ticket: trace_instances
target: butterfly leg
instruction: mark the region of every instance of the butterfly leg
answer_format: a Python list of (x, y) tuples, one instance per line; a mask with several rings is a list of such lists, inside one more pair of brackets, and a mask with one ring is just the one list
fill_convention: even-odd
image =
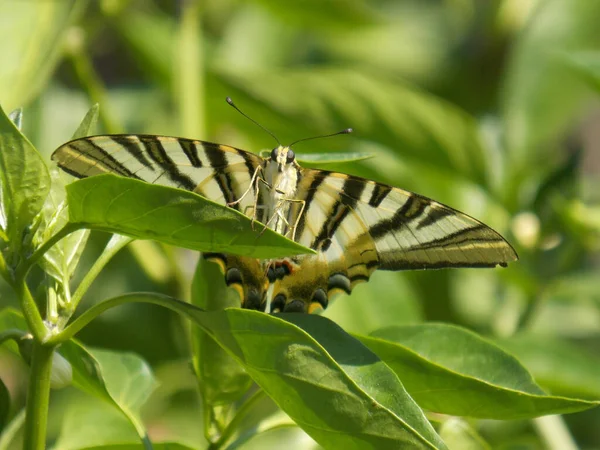
[(300, 205), (300, 211), (294, 223), (293, 227), (290, 228), (288, 232), (292, 231), (291, 232), (291, 240), (295, 241), (295, 235), (297, 227), (304, 211), (306, 205), (306, 201), (305, 200), (301, 200), (289, 199), (288, 201), (301, 204)]
[[(259, 173), (262, 167), (258, 166), (255, 171), (250, 181), (248, 189), (236, 200), (232, 202), (229, 202), (226, 204), (229, 208), (241, 202), (244, 198), (253, 188), (256, 193), (258, 190), (258, 184), (261, 180), (266, 183), (262, 178), (258, 176)], [(256, 198), (255, 201), (256, 203)]]

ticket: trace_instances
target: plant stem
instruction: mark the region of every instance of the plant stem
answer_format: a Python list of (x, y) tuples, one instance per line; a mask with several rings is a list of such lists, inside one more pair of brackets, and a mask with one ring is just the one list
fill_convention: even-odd
[(45, 345), (34, 339), (32, 353), (30, 375), (26, 406), (26, 415), (24, 433), (24, 450), (44, 450), (45, 446), (47, 422), (50, 391), (50, 376), (51, 374), (54, 346)]
[(98, 275), (108, 262), (124, 247), (134, 240), (131, 238), (119, 235), (113, 235), (107, 244), (103, 252), (95, 262), (78, 286), (71, 298), (70, 311), (74, 312), (85, 293)]
[(35, 302), (24, 279), (18, 279), (14, 285), (14, 288), (20, 301), (22, 311), (30, 331), (38, 342), (42, 342), (48, 337), (48, 330), (42, 318)]
[(265, 390), (259, 389), (249, 398), (241, 406), (234, 417), (224, 430), (220, 438), (215, 442), (211, 444), (211, 449), (219, 449), (226, 445), (231, 438), (238, 432), (240, 431), (240, 425), (252, 412), (252, 408), (267, 395), (264, 391)]
[(579, 448), (573, 439), (566, 425), (562, 416), (558, 415), (551, 415), (537, 418), (533, 420), (533, 425), (544, 442), (547, 449), (552, 450), (578, 450)]

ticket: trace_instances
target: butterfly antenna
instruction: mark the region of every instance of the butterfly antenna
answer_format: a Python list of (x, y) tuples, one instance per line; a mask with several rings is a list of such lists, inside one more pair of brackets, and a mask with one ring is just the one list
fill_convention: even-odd
[(290, 147), (297, 143), (304, 141), (330, 137), (335, 136), (342, 134), (349, 134), (353, 132), (353, 128), (348, 128), (341, 131), (334, 133), (330, 134), (304, 138), (297, 140), (288, 145)]
[(230, 97), (226, 97), (226, 102), (236, 110), (242, 115), (262, 129), (275, 139), (275, 140), (281, 147), (281, 143), (275, 135), (274, 133), (273, 133), (265, 127), (249, 116), (242, 111), (235, 105), (233, 101)]

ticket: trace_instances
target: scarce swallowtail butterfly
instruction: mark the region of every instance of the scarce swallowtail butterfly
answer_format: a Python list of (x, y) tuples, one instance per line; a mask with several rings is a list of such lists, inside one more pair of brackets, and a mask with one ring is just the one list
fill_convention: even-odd
[(100, 135), (77, 139), (60, 146), (51, 157), (65, 172), (80, 178), (110, 173), (158, 184), (189, 190), (216, 202), (236, 209), (305, 246), (315, 250), (317, 254), (269, 260), (218, 253), (203, 254), (205, 258), (219, 262), (224, 271), (226, 283), (237, 290), (241, 297), (242, 307), (264, 311), (269, 303), (271, 312), (308, 312), (327, 307), (330, 297), (339, 292), (350, 293), (356, 284), (367, 281), (374, 270), (398, 270), (504, 266), (518, 258), (516, 252), (499, 233), (468, 215), (423, 196), (352, 175), (300, 167), (290, 146), (277, 145), (266, 158), (229, 146), (191, 139), (152, 135)]

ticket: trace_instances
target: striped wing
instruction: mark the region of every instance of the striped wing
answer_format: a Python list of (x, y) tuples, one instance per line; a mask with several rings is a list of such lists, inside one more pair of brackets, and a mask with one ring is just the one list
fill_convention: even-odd
[[(211, 200), (224, 205), (235, 201), (244, 195), (251, 185), (251, 178), (263, 161), (259, 156), (233, 147), (201, 141), (181, 138), (149, 135), (101, 135), (74, 140), (62, 145), (53, 153), (52, 158), (64, 171), (80, 178), (106, 173), (111, 173), (152, 183), (193, 191)], [(256, 202), (254, 192), (250, 192), (241, 202), (233, 205), (234, 208), (252, 214), (251, 206)]]
[(298, 242), (324, 253), (330, 261), (340, 260), (349, 249), (360, 247), (365, 252), (376, 253), (371, 263), (384, 270), (397, 270), (460, 267), (485, 267), (504, 266), (517, 259), (516, 252), (501, 235), (489, 227), (467, 215), (423, 196), (372, 181), (343, 174), (316, 170), (304, 169), (299, 189), (306, 201), (305, 212), (299, 221), (296, 233)]
[(392, 270), (431, 269), (461, 267), (487, 267), (504, 266), (517, 259), (517, 254), (507, 241), (496, 231), (467, 215), (423, 196), (372, 181), (343, 174), (303, 168), (297, 196), (306, 202), (296, 230), (296, 241), (318, 251), (318, 255), (302, 255), (285, 260), (289, 269), (273, 283), (271, 311), (300, 311), (309, 312), (326, 307), (332, 296), (341, 292), (349, 294), (358, 283), (367, 281), (375, 269)]
[[(458, 211), (422, 196), (368, 180), (343, 174), (302, 168), (296, 165), (298, 184), (287, 215), (287, 223), (296, 224), (295, 235), (297, 242), (318, 251), (318, 255), (307, 255), (268, 261), (222, 254), (211, 254), (204, 257), (219, 262), (224, 271), (226, 283), (238, 290), (244, 308), (264, 310), (270, 300), (272, 311), (309, 311), (326, 307), (331, 296), (339, 292), (349, 293), (357, 283), (366, 282), (375, 269), (398, 270), (456, 267), (495, 267), (518, 259), (515, 251), (498, 233), (480, 222)], [(151, 135), (105, 135), (78, 139), (65, 144), (55, 151), (52, 157), (63, 170), (80, 178), (105, 173), (112, 173), (149, 182), (180, 188), (195, 192), (221, 204), (228, 204), (244, 198), (233, 207), (251, 216), (255, 204), (262, 205), (260, 192), (255, 192), (251, 182), (253, 176), (262, 166), (265, 160), (256, 155), (232, 147), (195, 140)]]

